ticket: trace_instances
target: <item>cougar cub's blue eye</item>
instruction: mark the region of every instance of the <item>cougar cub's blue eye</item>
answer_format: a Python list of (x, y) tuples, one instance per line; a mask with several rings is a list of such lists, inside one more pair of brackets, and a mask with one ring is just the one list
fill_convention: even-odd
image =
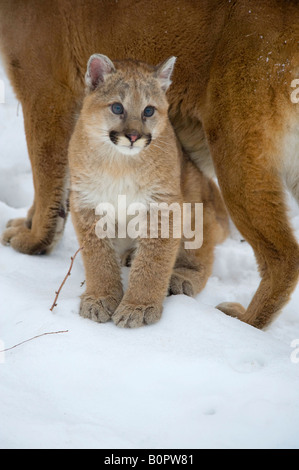
[(146, 117), (150, 117), (153, 116), (154, 112), (155, 112), (155, 108), (152, 106), (147, 106), (144, 110), (143, 114), (145, 118)]
[(123, 114), (124, 113), (124, 109), (122, 104), (120, 103), (114, 103), (113, 105), (112, 103), (111, 109), (114, 114), (119, 115)]

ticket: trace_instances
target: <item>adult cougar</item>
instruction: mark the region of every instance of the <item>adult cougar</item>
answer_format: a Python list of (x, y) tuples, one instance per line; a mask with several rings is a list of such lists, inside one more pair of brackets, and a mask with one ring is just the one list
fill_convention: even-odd
[(170, 118), (182, 145), (206, 174), (212, 175), (213, 162), (225, 202), (235, 224), (254, 250), (262, 280), (247, 310), (237, 304), (222, 304), (219, 309), (257, 327), (266, 326), (287, 302), (298, 280), (299, 249), (287, 216), (283, 187), (284, 180), (298, 201), (299, 197), (298, 159), (299, 147), (299, 105), (291, 101), (292, 85), (299, 76), (299, 6), (296, 0), (233, 1), (205, 0), (140, 0), (105, 1), (101, 0), (2, 0), (0, 4), (0, 43), (8, 73), (23, 108), (29, 153), (32, 164), (35, 192), (34, 202), (26, 220), (11, 222), (2, 239), (19, 251), (32, 254), (48, 251), (61, 234), (67, 208), (66, 178), (67, 168), (67, 147), (73, 129), (75, 113), (80, 107), (84, 85), (82, 78), (87, 60), (95, 50), (113, 58), (133, 58), (156, 64), (171, 55), (179, 57), (173, 79), (174, 85), (168, 94)]

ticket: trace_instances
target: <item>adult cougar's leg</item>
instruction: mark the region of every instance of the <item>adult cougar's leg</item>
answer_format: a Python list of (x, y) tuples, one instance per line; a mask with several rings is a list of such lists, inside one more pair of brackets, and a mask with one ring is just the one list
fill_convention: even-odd
[(222, 311), (256, 327), (262, 328), (271, 322), (287, 302), (298, 280), (299, 256), (299, 249), (287, 216), (282, 183), (276, 157), (280, 154), (280, 134), (275, 132), (275, 125), (271, 123), (269, 118), (263, 122), (263, 118), (237, 123), (232, 116), (227, 115), (225, 120), (218, 116), (217, 128), (211, 121), (207, 126), (207, 133), (210, 143), (219, 183), (227, 206), (233, 220), (240, 231), (250, 244), (254, 250), (262, 279), (258, 288), (246, 311), (240, 304), (226, 303), (217, 306)]
[(50, 83), (49, 76), (43, 90), (39, 94), (39, 86), (33, 87), (33, 93), (21, 100), (23, 109), (28, 150), (31, 162), (35, 195), (33, 205), (28, 214), (27, 219), (8, 222), (8, 227), (2, 235), (2, 242), (11, 246), (18, 251), (28, 254), (38, 254), (50, 251), (62, 234), (68, 210), (68, 193), (67, 148), (73, 124), (74, 104), (75, 100), (73, 94), (67, 88), (63, 88), (54, 82)]

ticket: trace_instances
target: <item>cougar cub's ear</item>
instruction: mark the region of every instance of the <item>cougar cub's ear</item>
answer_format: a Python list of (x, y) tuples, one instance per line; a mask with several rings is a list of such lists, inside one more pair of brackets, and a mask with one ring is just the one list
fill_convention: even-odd
[(99, 84), (104, 82), (107, 75), (115, 71), (114, 65), (110, 59), (106, 56), (101, 54), (93, 54), (90, 58), (88, 62), (86, 75), (85, 76), (85, 80), (86, 84), (91, 91), (97, 88)]
[(160, 64), (156, 67), (155, 75), (158, 79), (160, 81), (161, 87), (165, 93), (173, 81), (171, 81), (171, 77), (174, 67), (177, 58), (173, 56), (169, 58), (165, 61)]

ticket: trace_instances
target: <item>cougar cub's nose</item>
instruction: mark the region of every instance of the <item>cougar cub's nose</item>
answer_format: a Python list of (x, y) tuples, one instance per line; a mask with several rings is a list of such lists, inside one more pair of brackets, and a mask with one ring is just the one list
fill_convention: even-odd
[(132, 130), (134, 131), (131, 131), (125, 134), (128, 139), (130, 140), (131, 144), (132, 144), (138, 140), (141, 136), (138, 132), (139, 131)]

